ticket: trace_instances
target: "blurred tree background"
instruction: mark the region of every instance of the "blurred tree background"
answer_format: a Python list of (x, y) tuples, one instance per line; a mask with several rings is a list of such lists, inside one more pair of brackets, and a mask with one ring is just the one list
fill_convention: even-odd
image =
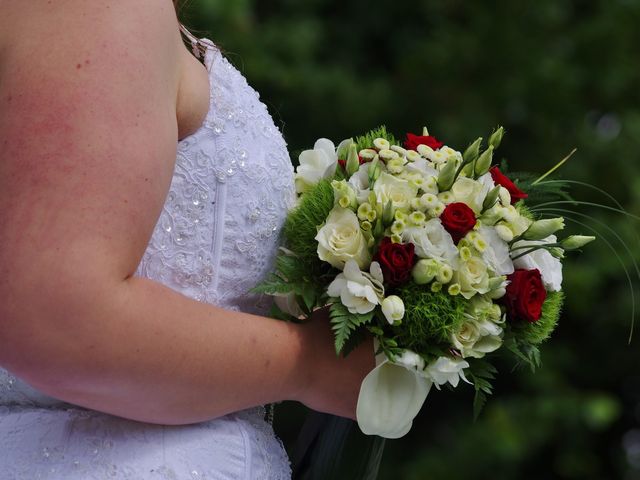
[[(559, 176), (597, 185), (617, 198), (630, 213), (640, 214), (640, 0), (485, 0), (467, 3), (460, 0), (369, 1), (357, 0), (192, 0), (183, 11), (183, 21), (198, 33), (214, 40), (261, 94), (293, 151), (309, 148), (320, 135), (337, 141), (385, 123), (394, 133), (419, 132), (426, 122), (432, 134), (459, 150), (500, 123), (508, 130), (498, 155), (508, 160), (511, 170), (546, 171), (576, 146), (579, 150), (563, 168)], [(409, 436), (387, 443), (380, 479), (640, 479), (640, 330), (628, 345), (632, 308), (629, 290), (616, 250), (627, 268), (633, 271), (632, 256), (639, 257), (639, 222), (608, 211), (574, 206), (575, 210), (596, 219), (589, 224), (601, 230), (599, 241), (566, 262), (567, 308), (553, 339), (542, 347), (543, 367), (534, 374), (502, 361), (494, 395), (476, 423), (472, 418), (472, 387), (431, 393)], [(292, 444), (303, 417), (302, 407), (287, 403), (276, 410), (276, 426), (288, 446)], [(578, 187), (573, 196), (586, 201), (609, 202), (603, 194)], [(605, 227), (617, 230), (631, 248), (629, 253)], [(577, 227), (572, 233), (591, 233), (587, 227)]]

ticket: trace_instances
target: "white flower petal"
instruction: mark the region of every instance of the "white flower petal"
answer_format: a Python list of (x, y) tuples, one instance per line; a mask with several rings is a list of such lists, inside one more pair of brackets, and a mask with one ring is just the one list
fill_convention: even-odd
[(387, 438), (399, 438), (405, 435), (410, 430), (413, 420), (422, 406), (428, 394), (432, 384), (429, 380), (412, 371), (384, 360), (366, 376), (362, 383), (358, 400), (356, 414), (358, 423), (364, 434), (371, 435), (377, 435)]

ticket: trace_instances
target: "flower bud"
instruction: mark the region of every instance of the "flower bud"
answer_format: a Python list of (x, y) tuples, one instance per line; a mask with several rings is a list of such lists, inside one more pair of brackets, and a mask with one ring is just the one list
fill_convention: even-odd
[(431, 291), (435, 293), (437, 293), (441, 291), (443, 286), (442, 284), (436, 281), (434, 281), (431, 285)]
[(432, 217), (436, 218), (441, 216), (445, 209), (445, 208), (444, 204), (440, 203), (433, 208), (429, 209), (427, 213)]
[(575, 250), (581, 248), (596, 239), (596, 237), (592, 236), (573, 235), (566, 238), (561, 241), (561, 247), (566, 250)]
[(357, 149), (357, 144), (353, 143), (349, 145), (347, 158), (346, 165), (346, 172), (349, 177), (359, 170), (359, 161)]
[(564, 218), (560, 217), (555, 218), (539, 220), (533, 222), (525, 232), (522, 237), (526, 240), (541, 240), (564, 228)]
[(376, 138), (373, 142), (374, 146), (378, 151), (385, 150), (390, 148), (390, 143), (386, 139), (380, 138)]
[(369, 203), (362, 203), (358, 208), (357, 210), (357, 214), (358, 218), (362, 221), (368, 220), (371, 212), (374, 211), (372, 207)]
[(396, 220), (391, 226), (390, 230), (392, 234), (396, 234), (399, 235), (403, 232), (406, 227), (406, 225), (404, 221), (400, 220)]
[(552, 256), (560, 260), (564, 259), (564, 251), (562, 248), (558, 247), (552, 247), (547, 249)]
[(472, 255), (471, 250), (466, 246), (464, 246), (460, 248), (459, 249), (460, 258), (465, 262), (471, 259)]
[(449, 295), (454, 296), (455, 296), (461, 293), (461, 288), (460, 284), (456, 283), (449, 285), (447, 292), (448, 290)]
[(491, 190), (487, 195), (483, 203), (483, 207), (482, 208), (483, 212), (493, 207), (496, 203), (500, 194), (500, 190), (502, 187), (498, 185)]
[(390, 237), (392, 243), (397, 244), (401, 244), (402, 242), (402, 238), (399, 234), (393, 233)]
[(389, 200), (384, 207), (382, 213), (382, 218), (383, 222), (385, 225), (389, 225), (393, 222), (394, 218), (394, 212), (393, 205), (391, 200)]
[(480, 137), (471, 144), (467, 148), (463, 154), (463, 163), (468, 164), (474, 161), (478, 158), (480, 146), (482, 142), (482, 137)]
[(511, 205), (511, 195), (509, 191), (505, 188), (501, 186), (499, 192), (500, 200), (502, 204), (502, 205), (507, 206)]
[(374, 150), (372, 149), (364, 149), (359, 152), (359, 157), (366, 161), (372, 161), (378, 153)]
[(417, 152), (423, 157), (428, 158), (432, 157), (435, 152), (432, 148), (427, 145), (423, 144), (421, 144), (416, 147)]
[(386, 162), (392, 159), (398, 158), (400, 157), (398, 153), (392, 150), (387, 148), (388, 149), (382, 149), (378, 152), (379, 158), (385, 162)]
[(497, 149), (501, 143), (503, 137), (505, 132), (503, 127), (499, 127), (498, 129), (493, 132), (489, 139), (489, 145), (491, 146), (495, 149)]
[(493, 158), (493, 153), (494, 147), (490, 145), (478, 158), (475, 163), (474, 172), (476, 177), (479, 177), (483, 175), (488, 172), (491, 167), (492, 162)]
[(514, 237), (513, 231), (508, 227), (508, 226), (501, 224), (495, 226), (495, 230), (498, 235), (503, 241), (507, 242), (507, 243), (512, 241)]
[(405, 160), (404, 159), (399, 157), (394, 157), (396, 158), (392, 158), (387, 161), (387, 169), (389, 172), (393, 174), (397, 174), (401, 173), (404, 169), (404, 164)]
[(412, 224), (416, 226), (420, 226), (424, 224), (426, 220), (426, 217), (424, 213), (419, 211), (413, 211), (409, 216), (409, 220)]
[(365, 220), (360, 223), (362, 230), (367, 231), (371, 231), (372, 227), (372, 223), (367, 220)]
[(381, 169), (379, 157), (376, 155), (369, 165), (368, 169), (369, 183), (371, 186), (378, 179), (381, 173)]
[(432, 281), (435, 277), (439, 269), (439, 265), (437, 261), (433, 259), (420, 259), (415, 265), (412, 270), (412, 276), (414, 281), (419, 285), (426, 284)]
[(447, 162), (440, 172), (438, 176), (438, 188), (442, 191), (446, 191), (450, 190), (455, 180), (456, 173), (457, 169), (455, 162)]
[(426, 126), (423, 127), (422, 135), (425, 136), (429, 136), (429, 134), (428, 130)]
[(395, 295), (390, 295), (383, 300), (381, 304), (381, 308), (384, 315), (390, 325), (399, 325), (405, 313), (405, 307), (403, 302), (401, 298)]
[(339, 159), (346, 159), (348, 155), (348, 151), (349, 145), (353, 144), (353, 139), (349, 138), (342, 141), (338, 146), (336, 150), (336, 154)]
[(412, 150), (408, 150), (406, 153), (406, 157), (408, 161), (414, 162), (421, 158), (421, 155), (416, 151)]
[(445, 284), (451, 281), (453, 275), (453, 271), (451, 267), (448, 265), (445, 264), (441, 265), (437, 274), (436, 275), (436, 279), (439, 283)]
[(391, 145), (389, 149), (399, 154), (400, 156), (405, 157), (407, 156), (408, 151), (402, 147), (397, 145)]
[(438, 198), (443, 204), (447, 205), (455, 201), (455, 198), (451, 192), (447, 191), (448, 192), (443, 192), (439, 194), (438, 193)]

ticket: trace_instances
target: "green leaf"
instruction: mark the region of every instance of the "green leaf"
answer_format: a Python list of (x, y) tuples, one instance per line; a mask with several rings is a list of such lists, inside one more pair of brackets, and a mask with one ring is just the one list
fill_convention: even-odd
[(294, 290), (294, 286), (281, 278), (277, 275), (272, 273), (265, 280), (255, 287), (251, 289), (251, 293), (267, 294), (272, 295), (282, 294), (286, 294)]
[(335, 346), (337, 355), (341, 353), (354, 330), (360, 326), (370, 322), (374, 315), (374, 311), (364, 314), (351, 313), (336, 297), (330, 307), (330, 319), (335, 336)]

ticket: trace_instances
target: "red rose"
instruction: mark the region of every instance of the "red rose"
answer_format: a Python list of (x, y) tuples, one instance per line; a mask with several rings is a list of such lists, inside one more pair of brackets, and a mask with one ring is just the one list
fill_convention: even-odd
[(460, 202), (455, 202), (446, 206), (440, 218), (443, 226), (452, 237), (456, 244), (470, 231), (472, 230), (476, 223), (476, 218), (472, 209), (464, 203)]
[(509, 317), (515, 320), (525, 320), (529, 322), (536, 322), (540, 317), (542, 313), (542, 306), (546, 298), (547, 294), (543, 284), (540, 272), (536, 269), (532, 270), (518, 269), (507, 277), (510, 283), (506, 286), (506, 293), (503, 300), (506, 306)]
[(416, 150), (418, 146), (422, 144), (426, 145), (435, 150), (441, 148), (445, 143), (438, 141), (435, 137), (431, 136), (421, 136), (407, 133), (406, 139), (404, 145), (405, 148), (411, 150)]
[(490, 169), (490, 173), (493, 179), (494, 183), (503, 187), (507, 189), (511, 196), (511, 203), (514, 204), (519, 200), (524, 199), (528, 197), (528, 195), (517, 187), (510, 179), (501, 172), (497, 166), (495, 166)]
[(384, 237), (381, 242), (378, 250), (373, 259), (379, 263), (383, 272), (384, 280), (389, 286), (397, 286), (409, 280), (411, 272), (415, 262), (414, 245), (411, 243), (402, 244), (398, 243), (393, 243), (389, 237)]

